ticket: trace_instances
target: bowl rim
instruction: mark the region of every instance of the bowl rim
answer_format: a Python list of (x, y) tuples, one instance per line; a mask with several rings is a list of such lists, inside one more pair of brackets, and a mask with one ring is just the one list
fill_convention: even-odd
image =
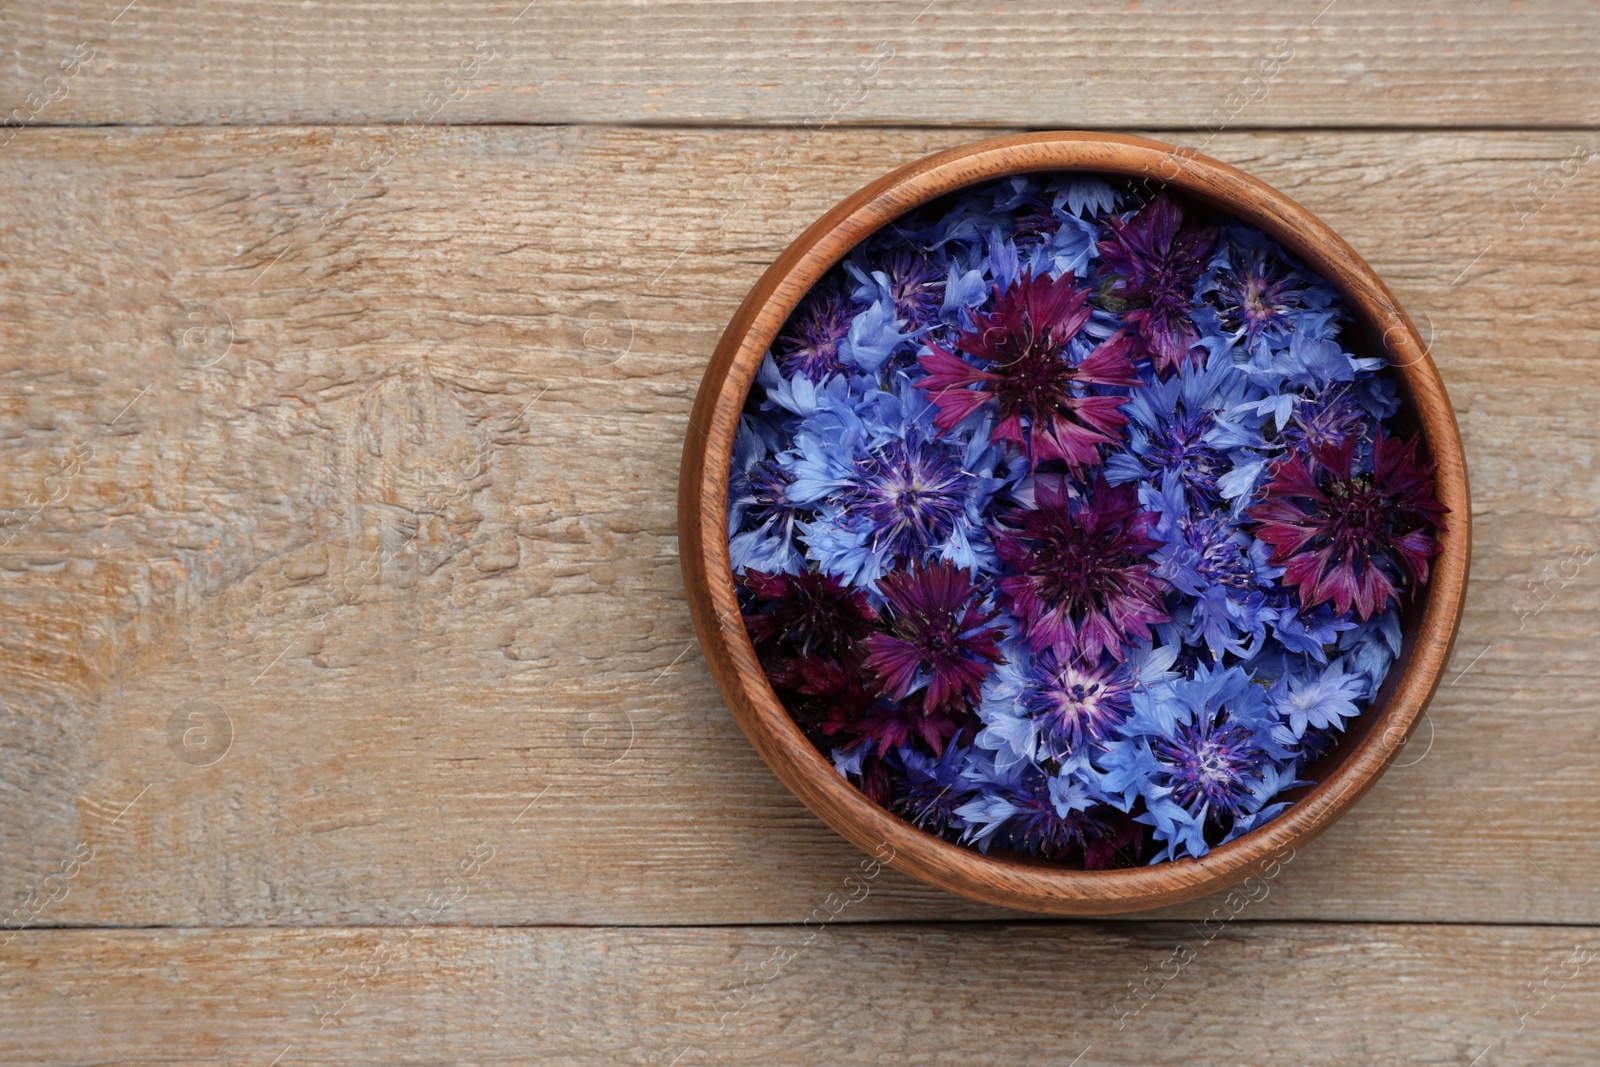
[[(1281, 862), (1336, 820), (1369, 788), (1406, 742), (1443, 676), (1460, 625), (1470, 557), (1470, 502), (1464, 453), (1453, 410), (1428, 348), (1391, 292), (1354, 250), (1314, 214), (1258, 179), (1192, 150), (1140, 137), (1061, 130), (992, 138), (934, 153), (882, 176), (841, 201), (798, 236), (759, 278), (731, 319), (707, 367), (688, 422), (679, 487), (680, 553), (691, 614), (712, 674), (741, 729), (774, 773), (816, 815), (854, 845), (914, 878), (975, 900), (1035, 912), (1087, 915), (1112, 914), (1165, 906), (1207, 895)], [(905, 212), (953, 191), (1004, 176), (1049, 171), (1087, 171), (1151, 179), (1259, 227), (1336, 288), (1394, 370), (1437, 468), (1436, 495), (1450, 510), (1429, 581), (1383, 689), (1363, 715), (1370, 724), (1330, 774), (1273, 820), (1201, 856), (1127, 869), (1086, 871), (982, 853), (922, 831), (867, 798), (805, 737), (777, 696), (760, 665), (738, 609), (726, 530), (726, 500), (733, 441), (743, 407), (765, 351), (802, 296), (858, 243)]]

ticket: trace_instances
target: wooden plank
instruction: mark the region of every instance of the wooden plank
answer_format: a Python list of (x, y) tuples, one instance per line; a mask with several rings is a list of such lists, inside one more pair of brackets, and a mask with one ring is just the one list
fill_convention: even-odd
[[(0, 497), (12, 522), (0, 555), (0, 886), (33, 925), (398, 923), (482, 845), (494, 861), (448, 920), (481, 923), (706, 923), (801, 920), (859, 859), (781, 789), (731, 724), (691, 639), (675, 557), (674, 477), (689, 403), (713, 341), (749, 284), (789, 239), (836, 199), (885, 170), (973, 133), (863, 129), (822, 133), (491, 128), (406, 131), (322, 129), (24, 131), (0, 157), (10, 208), (0, 228)], [(1566, 133), (1226, 134), (1213, 148), (1316, 210), (1369, 258), (1423, 325), (1462, 414), (1477, 510), (1474, 584), (1455, 664), (1407, 763), (1283, 872), (1263, 913), (1282, 918), (1600, 922), (1600, 799), (1591, 787), (1600, 766), (1595, 544), (1600, 223), (1590, 167), (1562, 177), (1574, 143)], [(890, 875), (850, 919), (995, 916)], [(34, 912), (27, 889), (91, 849), (61, 898)], [(1548, 207), (1517, 199), (1528, 182), (1544, 182)], [(331, 187), (347, 166), (372, 177)]]
[(308, 1063), (781, 1064), (973, 1063), (1150, 1064), (1206, 1063), (1407, 1064), (1588, 1064), (1600, 1053), (1593, 1019), (1600, 1010), (1600, 945), (1591, 929), (1265, 924), (1241, 919), (1204, 928), (1189, 924), (857, 925), (695, 929), (397, 929), (37, 932), (0, 949), (0, 1057), (7, 1062), (60, 1065), (118, 1062), (296, 1064)]
[(1253, 3), (1168, 0), (1131, 5), (1102, 0), (1064, 7), (1038, 0), (998, 5), (970, 0), (902, 0), (897, 3), (794, 5), (741, 0), (688, 0), (643, 4), (625, 0), (498, 0), (485, 4), (396, 0), (358, 5), (136, 4), (23, 0), (9, 11), (10, 41), (0, 79), (0, 100), (22, 120), (59, 124), (143, 124), (331, 122), (752, 123), (817, 127), (838, 122), (1201, 129), (1257, 127), (1471, 124), (1584, 127), (1596, 121), (1592, 89), (1600, 72), (1600, 13), (1582, 0), (1527, 5), (1510, 0), (1452, 0), (1424, 5), (1393, 5), (1374, 0), (1265, 0)]

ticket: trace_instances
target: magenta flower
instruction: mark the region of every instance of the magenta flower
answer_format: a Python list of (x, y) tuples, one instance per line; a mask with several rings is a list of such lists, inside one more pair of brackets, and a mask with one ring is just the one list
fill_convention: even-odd
[(1127, 397), (1087, 394), (1089, 385), (1134, 386), (1142, 384), (1129, 360), (1130, 338), (1120, 333), (1102, 343), (1078, 364), (1070, 362), (1067, 346), (1089, 320), (1088, 290), (1077, 286), (1071, 271), (1052, 281), (1046, 276), (1025, 275), (1003, 292), (997, 290), (992, 312), (973, 312), (974, 328), (959, 335), (955, 348), (978, 361), (976, 366), (934, 343), (919, 361), (928, 373), (917, 384), (939, 408), (934, 423), (945, 432), (990, 401), (996, 401), (999, 417), (991, 432), (991, 442), (1007, 441), (1036, 463), (1059, 458), (1076, 474), (1101, 463), (1098, 445), (1117, 443), (1128, 418), (1119, 411)]
[(975, 697), (994, 664), (1004, 659), (996, 643), (1002, 632), (989, 627), (998, 612), (982, 609), (970, 573), (945, 561), (917, 569), (887, 575), (878, 583), (887, 603), (881, 621), (884, 630), (866, 637), (866, 667), (876, 675), (881, 691), (892, 700), (903, 700), (924, 684), (927, 688), (921, 704), (925, 715), (958, 706)]
[(1430, 528), (1444, 529), (1441, 519), (1449, 510), (1435, 499), (1434, 462), (1422, 463), (1417, 458), (1418, 436), (1403, 442), (1378, 430), (1373, 445), (1371, 474), (1353, 474), (1356, 436), (1316, 449), (1312, 464), (1297, 454), (1274, 465), (1272, 481), (1264, 488), (1264, 502), (1250, 509), (1249, 515), (1259, 523), (1254, 535), (1274, 548), (1272, 564), (1286, 567), (1282, 583), (1298, 588), (1299, 600), (1308, 609), (1331, 600), (1341, 616), (1354, 606), (1364, 622), (1399, 598), (1394, 579), (1408, 578), (1416, 587), (1428, 581), (1429, 561), (1440, 549)]
[(1109, 235), (1098, 245), (1106, 272), (1115, 277), (1109, 292), (1128, 306), (1124, 321), (1135, 327), (1138, 342), (1135, 358), (1150, 358), (1162, 376), (1179, 368), (1199, 344), (1199, 333), (1190, 317), (1196, 285), (1217, 240), (1217, 229), (1185, 218), (1182, 205), (1164, 193), (1125, 220), (1114, 216), (1106, 219)]
[(1019, 619), (1035, 653), (1049, 647), (1062, 659), (1075, 651), (1091, 664), (1105, 653), (1120, 661), (1130, 638), (1151, 639), (1150, 625), (1170, 620), (1161, 598), (1168, 588), (1147, 558), (1161, 543), (1150, 535), (1158, 516), (1140, 510), (1133, 483), (1111, 488), (1101, 474), (1086, 495), (1070, 499), (1066, 491), (1041, 481), (1035, 488), (1036, 509), (1011, 512), (996, 533), (997, 554), (1017, 573), (999, 579), (1000, 603)]

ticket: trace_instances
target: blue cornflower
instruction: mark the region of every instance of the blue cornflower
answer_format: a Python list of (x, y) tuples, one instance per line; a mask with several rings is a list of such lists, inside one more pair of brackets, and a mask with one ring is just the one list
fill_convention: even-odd
[(1095, 761), (1103, 773), (1099, 784), (1106, 792), (1120, 794), (1126, 804), (1136, 795), (1144, 799), (1148, 812), (1138, 820), (1153, 826), (1155, 839), (1168, 843), (1164, 855), (1205, 853), (1204, 825), (1226, 826), (1231, 819), (1259, 810), (1261, 784), (1274, 767), (1292, 758), (1291, 752), (1271, 734), (1274, 722), (1261, 687), (1241, 668), (1209, 668), (1201, 664), (1191, 678), (1175, 680), (1134, 696), (1135, 713), (1124, 726), (1124, 739), (1107, 745), (1105, 754)]
[(974, 793), (976, 786), (962, 771), (970, 758), (970, 747), (950, 743), (940, 757), (934, 757), (911, 747), (900, 747), (898, 755), (904, 770), (904, 787), (896, 796), (893, 808), (913, 824), (935, 833), (941, 833), (958, 824), (956, 812)]
[(1355, 400), (1353, 387), (1348, 383), (1338, 383), (1327, 386), (1308, 396), (1297, 397), (1290, 417), (1280, 430), (1275, 443), (1282, 444), (1288, 451), (1314, 455), (1318, 449), (1336, 447), (1353, 434), (1370, 439), (1376, 423)]
[(801, 376), (815, 381), (843, 371), (844, 366), (838, 350), (850, 331), (855, 310), (843, 294), (833, 289), (821, 289), (808, 294), (791, 315), (776, 339), (773, 349), (781, 368), (786, 374)]
[(1342, 729), (1345, 720), (1359, 713), (1356, 701), (1363, 697), (1366, 679), (1362, 675), (1346, 673), (1342, 661), (1336, 662), (1311, 675), (1283, 674), (1269, 691), (1268, 700), (1275, 713), (1287, 723), (1296, 741), (1303, 738), (1309, 726), (1324, 729), (1331, 727)]
[(970, 310), (984, 305), (989, 296), (991, 285), (987, 271), (976, 267), (963, 268), (958, 260), (952, 260), (940, 315), (942, 321), (959, 329), (971, 328)]
[(856, 302), (865, 305), (881, 302), (915, 334), (939, 324), (945, 300), (946, 281), (949, 271), (937, 268), (927, 256), (911, 245), (897, 243), (870, 261), (863, 250), (858, 250), (844, 266), (855, 282), (852, 297)]
[(845, 369), (875, 376), (893, 354), (918, 334), (916, 330), (900, 331), (904, 324), (896, 315), (895, 305), (891, 299), (879, 298), (852, 318), (846, 336), (839, 341), (837, 347), (837, 361)]
[(1184, 489), (1204, 507), (1214, 507), (1221, 499), (1219, 481), (1233, 466), (1228, 454), (1217, 443), (1217, 414), (1244, 399), (1250, 383), (1226, 357), (1212, 356), (1201, 365), (1189, 361), (1165, 381), (1156, 381), (1135, 390), (1120, 411), (1129, 418), (1127, 450), (1110, 455), (1105, 465), (1107, 480), (1113, 485), (1170, 474), (1178, 476)]
[(770, 573), (803, 571), (806, 562), (793, 543), (798, 523), (810, 513), (790, 499), (787, 492), (792, 478), (777, 459), (768, 455), (768, 446), (754, 419), (742, 418), (730, 466), (728, 519), (730, 559), (735, 574), (750, 568)]
[(1096, 250), (1100, 228), (1090, 221), (1071, 216), (1062, 218), (1057, 215), (1055, 228), (1041, 239), (1028, 245), (1020, 261), (1024, 272), (1037, 276), (1047, 274), (1053, 277), (1069, 271), (1081, 275), (1088, 266)]
[(1299, 778), (1299, 763), (1286, 765), (1271, 765), (1264, 769), (1259, 783), (1252, 789), (1252, 804), (1256, 810), (1246, 810), (1235, 816), (1230, 827), (1220, 843), (1231, 841), (1275, 818), (1290, 806), (1288, 801), (1268, 802), (1295, 787), (1313, 784)]
[(1284, 343), (1292, 331), (1331, 339), (1339, 319), (1335, 292), (1293, 260), (1259, 230), (1234, 224), (1223, 227), (1222, 237), (1197, 290), (1216, 309), (1219, 331), (1232, 343), (1251, 350), (1262, 344), (1276, 347)]
[(1245, 659), (1252, 654), (1251, 644), (1258, 644), (1266, 635), (1266, 627), (1279, 613), (1268, 602), (1269, 591), (1283, 570), (1269, 565), (1270, 548), (1248, 534), (1209, 512), (1192, 510), (1185, 497), (1179, 472), (1168, 472), (1159, 490), (1146, 486), (1141, 493), (1141, 502), (1160, 516), (1153, 533), (1162, 544), (1151, 557), (1157, 562), (1156, 574), (1187, 598), (1187, 622), (1175, 616), (1173, 621), (1183, 623), (1180, 632), (1186, 643), (1204, 642), (1215, 661), (1226, 652)]
[(1352, 626), (1339, 636), (1338, 647), (1344, 654), (1343, 659), (1350, 670), (1361, 677), (1363, 682), (1362, 699), (1370, 699), (1375, 696), (1402, 648), (1402, 637), (1397, 607), (1391, 604), (1364, 626)]
[(1286, 346), (1275, 349), (1257, 346), (1244, 361), (1236, 363), (1257, 385), (1275, 394), (1287, 388), (1318, 390), (1333, 383), (1355, 381), (1358, 376), (1381, 368), (1385, 361), (1372, 357), (1359, 357), (1345, 351), (1336, 340), (1304, 332), (1293, 332)]
[(1105, 836), (1106, 826), (1091, 813), (1102, 799), (1092, 784), (1067, 772), (1051, 775), (1032, 764), (1016, 764), (1004, 769), (975, 762), (968, 774), (979, 773), (979, 787), (974, 797), (956, 810), (955, 815), (966, 830), (965, 840), (986, 852), (993, 845), (1054, 857), (1082, 847), (1087, 839)]
[(977, 735), (976, 744), (994, 751), (996, 764), (1005, 765), (1026, 761), (1061, 761), (1108, 737), (1131, 712), (1134, 681), (1131, 665), (1108, 660), (1086, 665), (1076, 657), (1059, 658), (1051, 648), (1031, 654), (1025, 641), (1007, 647), (1007, 658), (985, 685), (978, 712), (986, 727)]
[(1110, 183), (1089, 175), (1073, 174), (1055, 180), (1050, 184), (1054, 192), (1052, 207), (1057, 214), (1069, 217), (1093, 217), (1106, 214), (1116, 209), (1119, 198), (1118, 194)]
[(1002, 479), (995, 474), (1000, 457), (984, 432), (959, 445), (940, 438), (932, 428), (912, 419), (911, 411), (927, 406), (919, 398), (879, 392), (855, 405), (831, 405), (805, 420), (796, 432), (788, 499), (819, 510), (816, 518), (799, 526), (808, 553), (822, 571), (855, 585), (875, 584), (895, 563), (944, 559), (975, 572), (994, 569), (996, 559), (985, 528), (985, 508)]
[(1273, 636), (1286, 650), (1311, 657), (1319, 663), (1327, 663), (1327, 649), (1337, 642), (1341, 633), (1357, 628), (1358, 623), (1351, 619), (1337, 615), (1330, 604), (1322, 604), (1312, 609), (1305, 609), (1293, 591), (1277, 585), (1269, 592), (1269, 601), (1277, 614), (1272, 624)]
[(1221, 824), (1224, 818), (1231, 820), (1254, 809), (1265, 776), (1276, 770), (1257, 733), (1244, 723), (1220, 717), (1180, 726), (1173, 737), (1152, 739), (1150, 749), (1162, 771), (1157, 780), (1167, 787), (1170, 801), (1185, 810), (1193, 819)]
[[(850, 384), (843, 376), (834, 375), (817, 382), (799, 374), (789, 377), (782, 372), (773, 356), (769, 351), (758, 370), (754, 395), (761, 397), (760, 410), (782, 416), (810, 416), (820, 409), (849, 404)], [(794, 426), (792, 420), (785, 423), (787, 433), (792, 434)]]

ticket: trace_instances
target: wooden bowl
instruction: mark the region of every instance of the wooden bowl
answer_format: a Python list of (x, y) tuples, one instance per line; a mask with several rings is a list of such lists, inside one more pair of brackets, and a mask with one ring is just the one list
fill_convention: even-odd
[[(1470, 507), (1462, 444), (1446, 390), (1413, 324), (1369, 266), (1323, 222), (1283, 194), (1231, 167), (1193, 152), (1146, 139), (1097, 133), (1055, 132), (990, 139), (926, 157), (873, 182), (835, 207), (798, 237), (759, 279), (728, 325), (706, 371), (691, 417), (680, 473), (680, 545), (689, 605), (711, 670), (738, 723), (767, 764), (807, 807), (848, 840), (908, 875), (970, 898), (1029, 911), (1085, 915), (1116, 913), (1174, 904), (1219, 890), (1281, 861), (1333, 822), (1370, 787), (1403, 745), (1437, 687), (1452, 650), (1465, 596), (1470, 548)], [(1131, 869), (1084, 871), (1017, 854), (987, 856), (929, 834), (877, 805), (844, 778), (805, 736), (777, 697), (759, 663), (740, 614), (730, 562), (726, 520), (730, 459), (740, 414), (764, 354), (791, 312), (811, 287), (858, 243), (895, 218), (946, 193), (1012, 173), (1087, 171), (1150, 179), (1257, 226), (1340, 291), (1357, 322), (1345, 339), (1359, 352), (1363, 326), (1368, 354), (1383, 354), (1394, 368), (1410, 428), (1420, 429), (1437, 465), (1437, 498), (1450, 509), (1430, 583), (1403, 611), (1404, 647), (1371, 707), (1352, 723), (1340, 746), (1309, 770), (1315, 782), (1279, 817), (1204, 856)]]

